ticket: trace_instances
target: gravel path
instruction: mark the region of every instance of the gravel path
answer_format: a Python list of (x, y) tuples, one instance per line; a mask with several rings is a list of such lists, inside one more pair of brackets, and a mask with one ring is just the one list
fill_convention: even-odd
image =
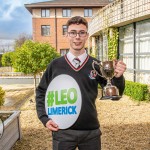
[[(103, 101), (97, 100), (96, 104), (98, 112), (98, 117), (100, 121), (102, 133), (102, 150), (150, 150), (150, 103), (146, 103), (144, 102), (138, 103), (130, 100), (127, 96), (123, 96), (123, 98), (119, 101), (109, 101), (111, 100)], [(51, 134), (41, 123), (37, 118), (35, 107), (35, 101), (32, 95), (21, 108), (21, 117), (22, 139), (16, 143), (12, 150), (52, 150), (51, 143), (52, 139), (51, 138)]]

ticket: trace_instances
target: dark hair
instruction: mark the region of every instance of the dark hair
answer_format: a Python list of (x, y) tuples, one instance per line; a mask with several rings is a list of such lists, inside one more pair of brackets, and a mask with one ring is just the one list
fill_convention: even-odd
[(70, 25), (75, 24), (81, 24), (85, 25), (88, 29), (88, 24), (87, 20), (80, 16), (74, 16), (76, 17), (72, 17), (72, 18), (68, 20), (66, 26), (67, 24), (67, 29)]

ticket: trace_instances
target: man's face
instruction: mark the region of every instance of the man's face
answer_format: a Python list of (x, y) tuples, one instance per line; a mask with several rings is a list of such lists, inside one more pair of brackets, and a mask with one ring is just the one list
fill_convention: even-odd
[(72, 50), (79, 51), (84, 50), (84, 46), (88, 37), (87, 29), (85, 25), (81, 24), (73, 24), (68, 27), (68, 32), (67, 37), (70, 44), (70, 50)]

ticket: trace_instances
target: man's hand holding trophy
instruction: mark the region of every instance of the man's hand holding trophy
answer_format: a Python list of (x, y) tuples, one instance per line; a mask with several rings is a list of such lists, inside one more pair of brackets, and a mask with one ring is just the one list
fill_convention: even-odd
[[(107, 80), (107, 84), (106, 85), (103, 89), (101, 100), (105, 99), (118, 100), (122, 97), (119, 95), (119, 91), (117, 87), (113, 85), (112, 86), (111, 79), (114, 77), (118, 78), (122, 76), (126, 69), (126, 64), (122, 63), (124, 62), (120, 60), (119, 61), (113, 60), (115, 61), (105, 61), (98, 63), (100, 62), (94, 61), (93, 61), (92, 65), (93, 69), (97, 72), (98, 75), (106, 79)], [(99, 72), (95, 69), (95, 65), (98, 65), (99, 69)]]

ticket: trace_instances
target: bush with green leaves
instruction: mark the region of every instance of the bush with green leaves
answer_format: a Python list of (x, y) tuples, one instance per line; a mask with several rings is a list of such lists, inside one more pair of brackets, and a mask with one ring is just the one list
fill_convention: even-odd
[(17, 48), (15, 56), (15, 62), (13, 63), (13, 67), (14, 67), (16, 71), (25, 73), (26, 74), (32, 74), (34, 75), (39, 73), (45, 70), (48, 64), (54, 59), (58, 57), (59, 57), (59, 55), (56, 51), (50, 44), (46, 43), (35, 42), (30, 40), (27, 40), (21, 47)]
[(0, 89), (0, 105), (1, 107), (4, 103), (5, 92), (2, 88), (1, 86)]
[(32, 74), (34, 77), (34, 82), (35, 86), (34, 86), (36, 89), (36, 75), (41, 73), (41, 72), (45, 71), (45, 70), (50, 62), (54, 59), (60, 56), (57, 52), (55, 48), (54, 48), (48, 43), (44, 43), (36, 42), (29, 40), (28, 40), (24, 42), (21, 47), (18, 47), (15, 52), (15, 60), (13, 63), (13, 68), (18, 72), (22, 72), (25, 74)]
[(12, 66), (13, 64), (13, 62), (14, 52), (6, 52), (8, 53), (4, 53), (2, 56), (2, 61), (1, 59), (2, 66)]
[(140, 101), (150, 101), (150, 94), (148, 85), (140, 83), (130, 81), (126, 81), (125, 89), (124, 94), (130, 97), (135, 100)]

